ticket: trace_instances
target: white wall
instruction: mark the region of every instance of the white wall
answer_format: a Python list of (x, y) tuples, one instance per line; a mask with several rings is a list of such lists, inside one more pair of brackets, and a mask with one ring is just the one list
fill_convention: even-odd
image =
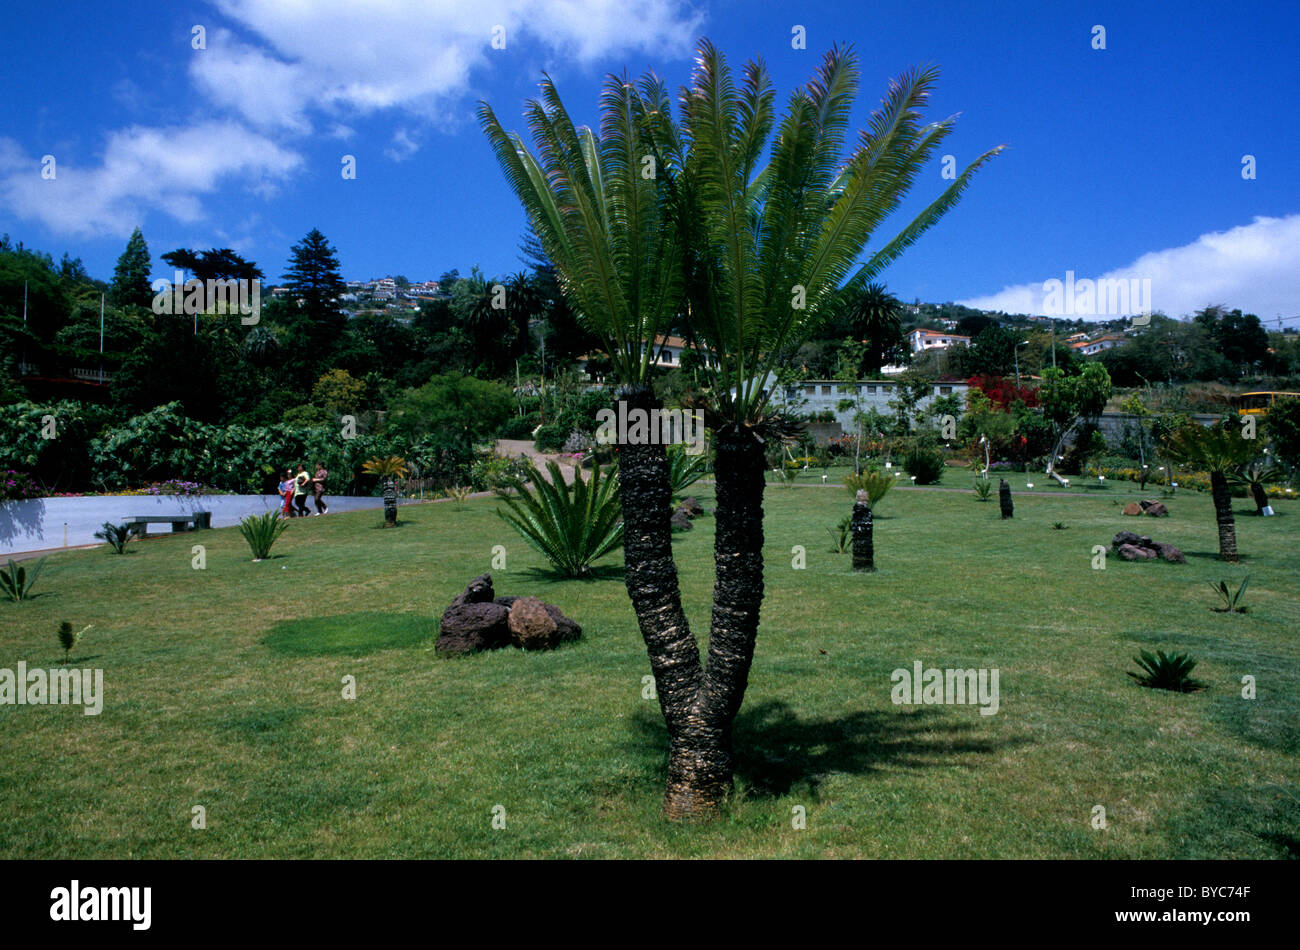
[[(119, 524), (136, 515), (190, 514), (196, 510), (212, 512), (211, 524), (213, 528), (233, 526), (249, 514), (259, 514), (282, 506), (282, 498), (274, 495), (216, 495), (199, 497), (145, 496), (121, 496), (61, 497), (0, 502), (0, 557), (32, 551), (99, 543), (93, 534), (107, 521)], [(325, 496), (330, 513), (381, 508), (384, 500), (380, 497)], [(170, 524), (149, 525), (150, 534), (171, 531)], [(308, 499), (308, 511), (315, 511), (314, 502)]]

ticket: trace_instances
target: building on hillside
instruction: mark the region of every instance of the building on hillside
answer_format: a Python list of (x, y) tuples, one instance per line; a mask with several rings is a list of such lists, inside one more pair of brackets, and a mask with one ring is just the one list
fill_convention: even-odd
[[(902, 386), (895, 379), (877, 378), (852, 381), (824, 379), (807, 379), (781, 386), (769, 375), (767, 384), (775, 387), (771, 403), (798, 415), (818, 414), (829, 411), (847, 434), (854, 430), (853, 415), (859, 409), (865, 412), (873, 409), (885, 415), (894, 412), (889, 403), (897, 399)], [(956, 395), (964, 399), (969, 384), (960, 380), (939, 379), (930, 384), (930, 393), (918, 402), (919, 409), (928, 406), (935, 398)], [(846, 400), (855, 400), (855, 407), (841, 409), (840, 404)]]
[(1125, 343), (1128, 339), (1122, 334), (1107, 333), (1092, 340), (1085, 339), (1076, 341), (1070, 344), (1071, 349), (1083, 356), (1092, 356)]
[(906, 338), (911, 352), (915, 354), (934, 349), (945, 349), (958, 343), (968, 345), (971, 341), (971, 337), (952, 333), (923, 329), (915, 329), (908, 333)]
[[(652, 346), (652, 354), (651, 365), (665, 369), (674, 369), (680, 367), (683, 354), (693, 349), (689, 342), (678, 336), (667, 336), (661, 335), (656, 337)], [(587, 369), (588, 362), (594, 358), (595, 354), (584, 354), (576, 359), (578, 372), (589, 376)]]

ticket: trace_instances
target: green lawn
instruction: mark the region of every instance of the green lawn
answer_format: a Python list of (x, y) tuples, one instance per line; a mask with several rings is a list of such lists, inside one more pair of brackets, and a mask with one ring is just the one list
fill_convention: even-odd
[[(671, 827), (658, 818), (666, 740), (656, 702), (641, 697), (648, 664), (613, 555), (601, 581), (559, 581), (494, 513), (494, 499), (403, 507), (404, 527), (380, 531), (377, 511), (294, 521), (267, 562), (255, 564), (234, 528), (134, 543), (124, 558), (94, 549), (51, 556), (30, 603), (0, 603), (0, 668), (59, 665), (58, 621), (95, 625), (73, 654), (73, 665), (104, 668), (106, 702), (97, 718), (71, 707), (0, 706), (0, 855), (7, 857), (891, 857), (1278, 858), (1300, 854), (1300, 546), (1300, 508), (1281, 503), (1277, 518), (1238, 517), (1242, 567), (1220, 565), (1209, 497), (1179, 494), (1167, 519), (1121, 517), (1117, 503), (1139, 497), (1119, 487), (1062, 498), (1018, 492), (1012, 522), (970, 493), (895, 491), (878, 507), (875, 575), (853, 575), (848, 556), (830, 554), (828, 528), (850, 510), (843, 488), (767, 488), (767, 596), (750, 687), (737, 726), (738, 794), (721, 821), (699, 827)], [(508, 570), (493, 571), (498, 594), (533, 594), (558, 604), (584, 626), (583, 640), (547, 654), (510, 650), (450, 660), (434, 654), (438, 615), (452, 596), (490, 564), (496, 544), (507, 548)], [(889, 673), (917, 659), (929, 667), (982, 667), (1000, 670), (1001, 711), (985, 718), (975, 706), (893, 706)], [(1183, 696), (1139, 688), (1125, 673), (1139, 648), (1192, 650), (1210, 690)], [(703, 633), (710, 601), (712, 519), (675, 538), (687, 610)], [(1183, 547), (1189, 564), (1108, 562), (1105, 571), (1091, 569), (1092, 549), (1125, 527)], [(1219, 615), (1208, 582), (1250, 572), (1247, 615)], [(192, 544), (206, 545), (206, 571), (191, 568)], [(1257, 678), (1258, 699), (1241, 698), (1242, 676)], [(792, 546), (806, 547), (807, 569), (792, 570)], [(1093, 806), (1105, 806), (1108, 829), (1092, 829)], [(344, 676), (357, 678), (356, 701), (341, 698)], [(193, 806), (206, 808), (207, 829), (191, 829)], [(793, 807), (806, 808), (807, 829), (792, 829)], [(505, 807), (506, 828), (492, 828), (493, 806)]]

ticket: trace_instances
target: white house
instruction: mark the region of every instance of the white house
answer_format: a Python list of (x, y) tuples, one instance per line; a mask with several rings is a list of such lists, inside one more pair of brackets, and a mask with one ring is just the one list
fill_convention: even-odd
[(1092, 340), (1078, 340), (1070, 344), (1072, 350), (1084, 356), (1095, 355), (1103, 351), (1120, 345), (1126, 341), (1126, 337), (1122, 334), (1112, 334), (1108, 333)]
[(915, 354), (934, 349), (945, 349), (958, 343), (969, 345), (971, 340), (969, 336), (925, 329), (915, 329), (907, 334), (907, 339), (911, 352)]

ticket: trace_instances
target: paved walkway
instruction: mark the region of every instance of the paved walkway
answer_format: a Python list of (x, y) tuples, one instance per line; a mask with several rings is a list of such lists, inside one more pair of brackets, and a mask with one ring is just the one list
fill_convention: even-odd
[(544, 477), (549, 477), (545, 462), (554, 460), (559, 467), (566, 485), (571, 485), (574, 479), (575, 467), (571, 459), (564, 457), (557, 453), (543, 453), (536, 450), (532, 440), (499, 439), (496, 443), (496, 453), (509, 458), (523, 458), (529, 460), (540, 470)]

